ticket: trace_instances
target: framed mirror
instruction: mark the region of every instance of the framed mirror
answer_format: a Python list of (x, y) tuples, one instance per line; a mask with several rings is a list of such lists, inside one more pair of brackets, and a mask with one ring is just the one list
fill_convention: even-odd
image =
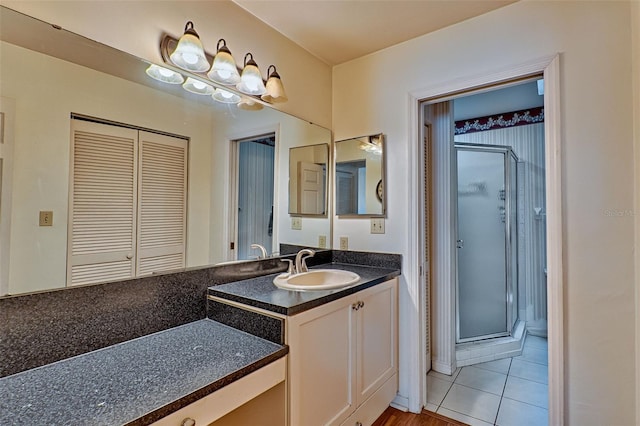
[(385, 190), (385, 161), (384, 134), (375, 134), (335, 142), (335, 182), (336, 192), (335, 201), (336, 215), (344, 217), (385, 217), (386, 213)]
[[(291, 230), (291, 217), (288, 213), (289, 148), (331, 143), (331, 131), (270, 107), (257, 111), (242, 110), (233, 105), (216, 102), (209, 96), (196, 95), (183, 89), (180, 84), (170, 85), (153, 80), (145, 72), (150, 63), (130, 55), (0, 5), (0, 132), (0, 222), (0, 296), (47, 290), (68, 286), (69, 233), (71, 212), (71, 182), (74, 163), (72, 131), (72, 118), (80, 116), (98, 120), (123, 130), (151, 131), (160, 136), (175, 135), (187, 141), (184, 204), (184, 268), (205, 266), (235, 259), (228, 252), (233, 241), (237, 250), (240, 242), (229, 237), (232, 212), (230, 182), (233, 169), (230, 161), (233, 141), (271, 133), (273, 137), (273, 198), (267, 207), (259, 211), (271, 238), (266, 254), (280, 251), (280, 244), (314, 246), (321, 234), (331, 241), (330, 217), (304, 219), (301, 229)], [(136, 262), (135, 244), (133, 250), (124, 250), (122, 261)], [(120, 280), (128, 277), (107, 279), (99, 277), (89, 283)], [(248, 246), (249, 256), (256, 256), (260, 253)], [(169, 167), (164, 162), (160, 167), (164, 176)], [(135, 277), (156, 272), (148, 269)], [(246, 245), (258, 242), (251, 238)]]
[(327, 215), (327, 200), (329, 148), (329, 144), (317, 144), (290, 148), (289, 153), (289, 214), (297, 216), (306, 216), (323, 217)]

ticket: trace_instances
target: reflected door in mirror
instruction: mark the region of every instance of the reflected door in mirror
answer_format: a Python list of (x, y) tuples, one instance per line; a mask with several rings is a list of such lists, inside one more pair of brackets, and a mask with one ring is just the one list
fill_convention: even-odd
[(324, 214), (324, 183), (325, 167), (319, 164), (304, 162), (298, 162), (298, 180), (299, 184), (298, 189), (299, 190), (298, 197), (298, 213), (305, 214), (319, 215)]
[(123, 127), (72, 119), (72, 150), (69, 243), (67, 285), (87, 284), (148, 275), (154, 272), (181, 268), (185, 266), (187, 146), (187, 140)]
[(289, 151), (289, 213), (293, 215), (322, 216), (326, 216), (327, 210), (327, 182), (328, 144), (323, 144), (292, 147)]

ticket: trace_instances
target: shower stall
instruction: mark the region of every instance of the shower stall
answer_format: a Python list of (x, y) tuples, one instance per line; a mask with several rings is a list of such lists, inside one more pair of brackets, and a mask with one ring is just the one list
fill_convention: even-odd
[(518, 301), (517, 174), (518, 159), (510, 147), (500, 146), (456, 143), (454, 156), (457, 184), (456, 208), (457, 222), (456, 343), (463, 343), (511, 335), (518, 320)]

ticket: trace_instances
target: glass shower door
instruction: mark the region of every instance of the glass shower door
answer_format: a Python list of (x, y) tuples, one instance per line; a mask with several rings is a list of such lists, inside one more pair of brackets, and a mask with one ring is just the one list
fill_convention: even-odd
[(509, 335), (512, 312), (508, 308), (513, 295), (508, 283), (508, 230), (507, 226), (508, 214), (507, 189), (506, 150), (499, 150), (456, 146), (457, 174), (457, 319), (457, 341), (462, 342), (485, 338)]

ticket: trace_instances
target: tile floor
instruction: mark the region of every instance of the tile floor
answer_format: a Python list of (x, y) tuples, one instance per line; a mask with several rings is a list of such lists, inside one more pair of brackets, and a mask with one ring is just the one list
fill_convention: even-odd
[(521, 356), (507, 358), (459, 368), (450, 376), (430, 371), (427, 378), (428, 392), (428, 403), (426, 409), (472, 425), (525, 426), (548, 426), (548, 382), (547, 339), (528, 335)]

